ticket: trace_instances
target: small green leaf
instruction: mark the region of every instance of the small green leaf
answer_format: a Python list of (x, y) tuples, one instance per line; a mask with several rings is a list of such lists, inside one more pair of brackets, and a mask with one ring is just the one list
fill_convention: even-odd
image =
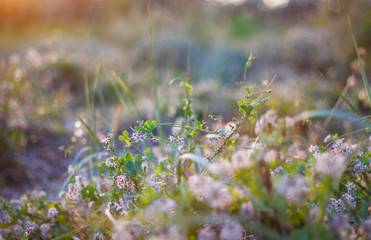
[(132, 162), (133, 158), (132, 154), (130, 153), (126, 153), (125, 155), (125, 159), (130, 162)]

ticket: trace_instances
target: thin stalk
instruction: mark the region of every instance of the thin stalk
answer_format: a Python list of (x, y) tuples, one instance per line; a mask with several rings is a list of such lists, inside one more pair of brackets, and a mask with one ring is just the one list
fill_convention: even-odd
[[(150, 7), (148, 3), (147, 5), (148, 24), (149, 28), (150, 42), (151, 63), (151, 71), (153, 88), (153, 92), (155, 103), (155, 117), (157, 122), (160, 123), (162, 122), (158, 95), (158, 80), (156, 74), (155, 63), (153, 45), (152, 31), (151, 20)], [(162, 127), (160, 125), (158, 128), (158, 132), (161, 138), (165, 138), (165, 134)], [(164, 152), (163, 144), (160, 142), (161, 151)]]

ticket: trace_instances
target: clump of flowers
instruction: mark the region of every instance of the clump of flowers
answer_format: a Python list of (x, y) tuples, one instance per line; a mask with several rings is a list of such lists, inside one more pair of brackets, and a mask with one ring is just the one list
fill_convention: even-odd
[[(327, 146), (307, 145), (291, 134), (291, 129), (295, 124), (294, 118), (280, 116), (276, 110), (268, 110), (260, 118), (258, 110), (270, 92), (268, 88), (255, 94), (250, 87), (244, 86), (245, 96), (236, 103), (240, 112), (231, 122), (218, 121), (211, 115), (209, 120), (217, 123), (209, 128), (206, 120), (198, 121), (192, 107), (190, 82), (181, 82), (180, 86), (185, 90), (185, 102), (181, 108), (182, 122), (173, 124), (154, 121), (138, 121), (137, 125), (119, 134), (113, 133), (99, 141), (92, 136), (97, 148), (97, 152), (86, 152), (85, 160), (72, 164), (68, 175), (57, 194), (59, 200), (49, 199), (49, 195), (33, 192), (11, 201), (0, 198), (0, 226), (3, 230), (1, 238), (18, 239), (22, 238), (47, 239), (58, 237), (81, 239), (126, 239), (198, 239), (202, 240), (217, 239), (295, 239), (299, 236), (319, 236), (325, 239), (339, 238), (346, 239), (354, 233), (367, 239), (369, 235), (369, 213), (368, 204), (370, 200), (368, 178), (371, 155), (363, 145), (350, 145), (351, 140), (332, 136), (326, 139)], [(170, 135), (165, 134), (175, 127), (179, 129)]]

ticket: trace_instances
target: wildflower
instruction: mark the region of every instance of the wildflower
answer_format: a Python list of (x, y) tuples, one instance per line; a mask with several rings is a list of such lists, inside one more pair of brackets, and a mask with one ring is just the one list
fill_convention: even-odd
[(198, 240), (212, 240), (216, 239), (216, 233), (214, 229), (209, 226), (207, 226), (205, 227), (200, 230), (199, 231), (197, 237)]
[(354, 183), (350, 182), (347, 184), (346, 185), (348, 192), (348, 193), (352, 193), (351, 194), (356, 192), (356, 188)]
[(127, 185), (127, 183), (126, 176), (123, 174), (118, 176), (117, 177), (115, 182), (117, 186), (121, 189), (125, 188)]
[(298, 204), (305, 202), (307, 194), (308, 194), (309, 190), (308, 184), (304, 177), (300, 175), (285, 175), (279, 180), (277, 188), (277, 192), (284, 196), (288, 202)]
[(278, 159), (278, 155), (277, 151), (273, 150), (271, 150), (265, 153), (263, 159), (264, 157), (264, 161), (267, 163), (269, 163), (273, 162), (273, 161)]
[(189, 187), (193, 194), (197, 196), (197, 197), (201, 197), (204, 192), (204, 190), (212, 181), (213, 180), (209, 177), (207, 177), (196, 175), (189, 177), (188, 182)]
[(175, 133), (172, 134), (174, 135), (170, 135), (168, 139), (169, 139), (170, 143), (174, 143), (178, 145), (184, 144), (184, 139), (179, 136)]
[(0, 224), (3, 224), (10, 223), (10, 218), (8, 212), (4, 210), (0, 210)]
[(223, 227), (220, 233), (220, 238), (223, 239), (229, 240), (230, 239), (242, 239), (243, 237), (243, 229), (241, 225), (236, 221), (232, 220), (228, 220), (226, 224)]
[(114, 157), (110, 157), (106, 159), (105, 162), (108, 167), (115, 167), (117, 166), (117, 162), (116, 162)]
[(312, 155), (316, 157), (317, 156), (318, 156), (320, 152), (320, 148), (316, 145), (310, 145), (309, 149), (308, 150)]
[(52, 219), (56, 217), (58, 214), (58, 212), (56, 208), (52, 207), (53, 208), (49, 208), (48, 212), (47, 217)]
[(339, 155), (343, 155), (341, 156), (347, 157), (352, 151), (352, 150), (348, 145), (344, 144), (342, 139), (336, 139), (338, 140), (334, 141), (331, 147), (333, 153)]
[(205, 200), (212, 208), (224, 210), (228, 205), (230, 205), (232, 201), (232, 196), (229, 191), (224, 185), (222, 182), (218, 181), (216, 182), (212, 181), (204, 190), (202, 194), (202, 196)]
[(32, 48), (29, 48), (26, 54), (26, 58), (29, 63), (35, 67), (39, 67), (43, 64), (43, 60), (44, 61), (42, 56), (36, 49)]
[(115, 152), (115, 146), (111, 144), (110, 144), (106, 146), (105, 145), (104, 149), (106, 152), (114, 154)]
[(330, 178), (337, 179), (341, 176), (346, 167), (346, 160), (344, 156), (340, 155), (335, 155), (331, 153), (321, 153), (316, 157), (315, 170), (318, 174), (325, 175), (329, 176)]
[(132, 136), (133, 142), (140, 142), (146, 140), (148, 138), (148, 134), (146, 133), (147, 132), (143, 133), (140, 131), (135, 131), (137, 132), (133, 132)]
[(93, 239), (94, 240), (105, 240), (106, 238), (102, 233), (98, 232), (94, 234)]
[(250, 202), (244, 203), (241, 205), (241, 215), (245, 218), (252, 221), (253, 220), (255, 215), (254, 210), (255, 212), (253, 204), (249, 201)]
[(169, 239), (184, 240), (185, 238), (184, 232), (177, 226), (172, 224), (167, 226), (161, 227), (157, 227), (157, 229), (156, 229), (159, 234), (159, 239)]
[(148, 181), (149, 185), (153, 188), (153, 190), (157, 192), (161, 192), (163, 191), (163, 187), (164, 187), (166, 183), (162, 179), (158, 177), (154, 174), (153, 176), (152, 174)]
[(294, 126), (295, 124), (295, 123), (294, 119), (288, 116), (287, 115), (284, 119), (285, 126), (286, 128), (290, 128)]
[(356, 203), (354, 198), (351, 194), (347, 193), (345, 194), (341, 197), (341, 199), (342, 201), (351, 208), (353, 209), (356, 208)]
[(37, 230), (38, 226), (38, 225), (32, 222), (28, 221), (25, 224), (25, 233), (28, 237), (29, 236)]
[(358, 163), (355, 164), (353, 168), (353, 172), (357, 174), (358, 175), (363, 173), (367, 171), (368, 169), (368, 168), (365, 164), (361, 163), (358, 159)]
[(44, 240), (49, 239), (50, 237), (49, 231), (50, 229), (50, 224), (46, 223), (43, 224), (39, 227), (41, 232), (41, 238)]
[(112, 140), (108, 137), (106, 137), (102, 139), (101, 142), (101, 143), (105, 144), (109, 144), (111, 141)]
[(281, 173), (285, 171), (284, 170), (281, 166), (279, 166), (277, 167), (272, 170), (272, 174), (273, 176), (277, 176)]
[(288, 148), (290, 155), (291, 153), (292, 157), (301, 159), (303, 160), (307, 158), (307, 152), (299, 147), (297, 144), (293, 144)]
[(343, 201), (335, 199), (336, 198), (331, 198), (330, 201), (329, 205), (327, 207), (327, 211), (330, 213), (336, 212), (337, 213), (345, 212), (346, 211), (346, 207), (343, 202)]
[(332, 139), (331, 135), (327, 135), (324, 140), (324, 143), (327, 143), (331, 141)]
[(76, 201), (80, 199), (81, 196), (78, 184), (76, 183), (74, 184), (69, 184), (68, 187), (68, 197), (72, 200)]
[(348, 217), (344, 215), (340, 215), (342, 216), (337, 216), (332, 219), (329, 223), (329, 227), (335, 231), (337, 239), (341, 240), (345, 240), (348, 239), (347, 232), (347, 231), (350, 227), (349, 223), (348, 222)]
[(232, 167), (235, 169), (243, 168), (247, 168), (251, 167), (253, 163), (249, 158), (249, 152), (245, 150), (238, 150), (232, 154), (231, 161)]
[(157, 217), (155, 216), (160, 217), (164, 215), (173, 215), (175, 212), (177, 206), (176, 201), (172, 199), (167, 197), (163, 197), (163, 198), (155, 200), (150, 204), (147, 207), (145, 211), (145, 214), (147, 218), (151, 219), (155, 219)]
[(255, 132), (258, 136), (261, 132), (261, 131), (265, 132), (270, 130), (277, 129), (278, 127), (278, 118), (277, 111), (273, 110), (268, 110), (259, 120), (255, 125)]
[(178, 153), (184, 154), (186, 151), (185, 147), (181, 145), (177, 147), (179, 148), (177, 150), (180, 152)]
[(70, 164), (68, 167), (68, 173), (72, 175), (76, 174), (77, 171), (74, 165)]
[(216, 161), (212, 163), (209, 169), (210, 169), (210, 171), (221, 177), (233, 176), (233, 169), (230, 163), (231, 162), (220, 160), (222, 161)]
[(144, 234), (144, 230), (143, 226), (136, 222), (132, 221), (121, 220), (116, 223), (114, 227), (112, 236), (112, 240), (129, 240), (140, 239), (143, 234)]
[(361, 225), (360, 230), (360, 234), (366, 238), (364, 239), (371, 239), (371, 218), (370, 216), (367, 220), (363, 221), (363, 223)]
[(128, 214), (128, 207), (124, 201), (120, 198), (118, 202), (109, 202), (108, 205), (108, 209), (112, 209), (111, 208), (112, 205), (116, 211), (122, 216), (124, 216)]

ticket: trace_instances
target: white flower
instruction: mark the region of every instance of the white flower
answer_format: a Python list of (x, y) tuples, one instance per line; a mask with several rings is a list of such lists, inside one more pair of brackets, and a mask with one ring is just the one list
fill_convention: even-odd
[(144, 232), (143, 230), (143, 226), (136, 222), (132, 221), (121, 220), (116, 223), (115, 223), (113, 232), (112, 236), (112, 240), (129, 240), (140, 239)]
[(58, 212), (56, 208), (52, 207), (50, 208), (49, 208), (48, 212), (47, 217), (52, 219), (56, 217), (58, 214)]
[(271, 150), (265, 153), (263, 159), (264, 157), (264, 161), (267, 163), (269, 163), (273, 162), (273, 161), (278, 159), (278, 155), (277, 151), (273, 150)]
[(98, 232), (94, 234), (96, 235), (93, 236), (93, 240), (105, 240), (106, 238), (102, 233)]
[(281, 178), (277, 185), (277, 192), (284, 196), (288, 202), (298, 204), (300, 204), (306, 201), (306, 197), (309, 191), (308, 183), (307, 182), (303, 176), (299, 175), (286, 175), (282, 177)]
[(68, 186), (68, 197), (72, 200), (76, 201), (80, 199), (81, 197), (81, 196), (78, 184), (77, 183), (73, 184), (71, 182)]
[(216, 233), (214, 229), (209, 226), (207, 226), (205, 227), (200, 230), (199, 231), (197, 237), (198, 240), (212, 240), (216, 239)]
[(149, 185), (153, 188), (154, 191), (158, 192), (162, 192), (164, 187), (166, 184), (166, 182), (162, 179), (158, 177), (154, 174), (152, 175), (151, 176), (148, 181)]
[(0, 224), (3, 224), (10, 223), (10, 218), (8, 212), (4, 210), (0, 210)]
[(316, 158), (315, 166), (315, 170), (318, 174), (322, 175), (326, 175), (334, 179), (338, 179), (346, 168), (346, 160), (344, 156), (340, 155), (335, 155), (331, 153), (320, 153)]
[(221, 177), (233, 176), (233, 170), (232, 166), (229, 161), (219, 160), (221, 161), (217, 161), (213, 162), (209, 168), (210, 171)]
[(205, 188), (203, 194), (202, 192), (202, 197), (204, 197), (206, 202), (213, 208), (218, 209), (224, 209), (229, 205), (232, 203), (232, 195), (222, 182), (216, 181), (218, 182), (212, 182)]
[(207, 188), (209, 185), (213, 180), (209, 177), (205, 177), (197, 175), (193, 175), (195, 176), (191, 176), (188, 180), (188, 183), (189, 187), (193, 194), (197, 196), (197, 197), (201, 197), (203, 195), (205, 188)]
[(332, 139), (331, 135), (327, 135), (324, 140), (324, 143), (327, 143), (331, 141)]
[(243, 237), (243, 229), (241, 225), (237, 222), (232, 220), (229, 220), (223, 227), (220, 233), (220, 238), (223, 239), (228, 240), (232, 239), (236, 240), (244, 238)]
[(46, 240), (50, 238), (49, 233), (50, 228), (50, 224), (46, 223), (44, 225), (43, 223), (40, 227), (41, 234), (41, 238), (44, 240)]
[(246, 202), (248, 203), (243, 203), (241, 206), (241, 215), (245, 218), (252, 221), (253, 220), (254, 220), (255, 213), (253, 212), (255, 212), (253, 204), (250, 202)]
[(251, 167), (253, 163), (249, 158), (249, 152), (246, 150), (238, 150), (232, 154), (231, 161), (232, 166), (235, 170), (238, 169), (243, 168), (247, 168)]
[(121, 189), (125, 188), (127, 186), (127, 182), (126, 178), (124, 174), (118, 176), (117, 177), (115, 182), (117, 186)]
[(176, 201), (172, 199), (167, 197), (163, 197), (163, 198), (155, 200), (150, 204), (147, 207), (145, 211), (147, 218), (152, 219), (156, 219), (156, 217), (159, 217), (163, 215), (173, 215), (175, 212), (177, 206)]
[(37, 230), (38, 226), (38, 225), (32, 222), (28, 221), (25, 224), (24, 230), (25, 228), (25, 233), (28, 237), (29, 236)]
[(114, 157), (110, 157), (106, 159), (105, 162), (108, 167), (115, 167), (117, 166), (117, 162), (116, 162)]

